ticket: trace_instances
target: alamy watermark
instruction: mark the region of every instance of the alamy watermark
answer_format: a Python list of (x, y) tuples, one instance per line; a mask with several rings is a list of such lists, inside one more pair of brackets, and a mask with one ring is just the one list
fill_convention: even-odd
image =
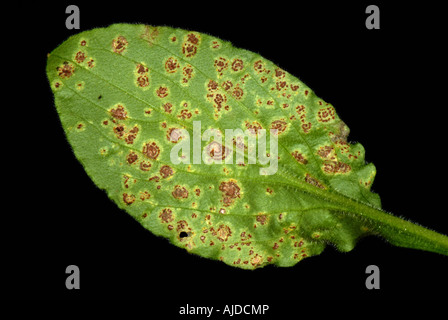
[[(173, 164), (199, 164), (203, 163), (207, 165), (220, 164), (234, 164), (236, 165), (257, 164), (264, 166), (259, 169), (259, 175), (272, 175), (276, 173), (278, 169), (278, 129), (270, 129), (269, 142), (269, 149), (267, 149), (267, 133), (265, 129), (247, 129), (244, 131), (241, 129), (225, 129), (225, 141), (223, 141), (223, 135), (220, 129), (208, 128), (202, 134), (202, 126), (200, 121), (193, 121), (193, 127), (192, 138), (186, 129), (173, 129), (169, 134), (170, 141), (177, 142), (170, 151), (170, 159)], [(202, 141), (212, 141), (203, 148), (202, 147)], [(234, 160), (234, 150), (236, 155)]]

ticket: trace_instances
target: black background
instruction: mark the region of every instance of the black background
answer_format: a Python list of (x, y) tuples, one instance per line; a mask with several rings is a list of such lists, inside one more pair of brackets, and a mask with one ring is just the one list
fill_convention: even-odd
[[(361, 142), (366, 150), (366, 160), (376, 165), (378, 173), (372, 189), (382, 197), (383, 209), (448, 235), (447, 211), (445, 203), (447, 162), (446, 149), (446, 50), (443, 46), (446, 36), (438, 7), (403, 4), (393, 6), (380, 2), (332, 3), (305, 4), (300, 1), (265, 4), (259, 1), (253, 4), (215, 2), (202, 5), (191, 1), (162, 3), (122, 1), (99, 4), (61, 1), (51, 5), (32, 5), (11, 9), (25, 28), (13, 29), (11, 43), (23, 49), (10, 56), (13, 83), (11, 92), (19, 103), (7, 104), (13, 126), (4, 135), (8, 148), (3, 158), (9, 165), (3, 181), (10, 191), (3, 193), (2, 254), (2, 293), (9, 298), (96, 299), (140, 299), (165, 301), (174, 315), (182, 304), (208, 300), (218, 303), (272, 303), (276, 300), (368, 299), (446, 299), (448, 258), (437, 254), (395, 247), (378, 238), (364, 238), (350, 253), (341, 253), (329, 246), (321, 255), (307, 259), (290, 268), (268, 267), (253, 271), (245, 271), (190, 254), (151, 234), (107, 198), (106, 193), (96, 188), (74, 156), (64, 136), (45, 75), (46, 55), (71, 35), (81, 31), (120, 22), (166, 25), (208, 33), (231, 42), (236, 46), (257, 52), (299, 78), (314, 90), (318, 96), (334, 105), (340, 117), (352, 129), (348, 140)], [(370, 4), (377, 4), (381, 11), (381, 30), (366, 30), (366, 8)], [(81, 290), (67, 290), (65, 268), (70, 264), (78, 265), (81, 273)], [(71, 3), (80, 7), (81, 30), (67, 30), (65, 9)], [(380, 290), (366, 290), (366, 267), (373, 264), (380, 268)], [(299, 311), (300, 306), (289, 302), (291, 310)]]

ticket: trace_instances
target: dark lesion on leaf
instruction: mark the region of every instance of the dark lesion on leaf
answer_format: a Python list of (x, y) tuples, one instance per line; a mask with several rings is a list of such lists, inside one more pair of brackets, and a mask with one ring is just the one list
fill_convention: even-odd
[(134, 152), (130, 152), (127, 156), (126, 159), (129, 164), (131, 164), (135, 163), (138, 159), (138, 155)]
[(135, 195), (131, 194), (123, 193), (123, 200), (126, 205), (131, 205), (135, 200)]
[(57, 69), (59, 77), (63, 79), (67, 79), (69, 78), (74, 74), (75, 70), (74, 65), (66, 61), (64, 61), (62, 66), (59, 66)]
[(227, 207), (232, 205), (236, 199), (240, 198), (240, 188), (238, 185), (236, 180), (230, 179), (229, 181), (225, 181), (220, 184), (219, 189), (222, 193), (222, 199), (223, 205)]
[(303, 154), (296, 150), (297, 151), (292, 152), (292, 154), (291, 154), (299, 163), (303, 164), (307, 164), (308, 162), (308, 161)]
[(320, 182), (307, 173), (305, 179), (306, 182), (312, 185), (321, 189), (326, 189), (326, 187)]
[(155, 142), (150, 142), (152, 143), (146, 143), (143, 148), (142, 153), (147, 157), (151, 159), (156, 160), (158, 157), (160, 153), (160, 149)]
[(115, 109), (113, 108), (109, 111), (112, 117), (117, 118), (115, 119), (123, 120), (127, 119), (127, 112), (122, 104), (117, 104)]
[(151, 167), (151, 163), (150, 163), (147, 161), (142, 161), (139, 166), (140, 170), (145, 171), (149, 171)]
[(171, 209), (167, 208), (164, 208), (159, 214), (159, 218), (160, 218), (162, 223), (168, 223), (173, 221), (174, 219), (173, 214)]
[(176, 185), (173, 190), (172, 194), (174, 198), (179, 199), (188, 198), (188, 190), (184, 187), (177, 185)]
[(261, 225), (265, 225), (268, 221), (268, 217), (269, 218), (266, 214), (260, 213), (256, 216), (256, 221), (260, 223)]
[(122, 54), (127, 47), (128, 43), (127, 39), (123, 36), (118, 36), (117, 38), (113, 39), (112, 44), (112, 48), (115, 53)]
[(188, 222), (184, 220), (181, 220), (177, 221), (177, 226), (176, 231), (178, 232), (178, 236), (177, 236), (179, 241), (185, 244), (185, 248), (188, 250), (194, 249), (192, 248), (195, 247), (195, 244), (192, 238), (193, 238), (193, 231), (191, 227), (189, 227)]
[(173, 175), (174, 173), (173, 169), (169, 166), (167, 165), (165, 165), (161, 167), (160, 172), (161, 175), (164, 179), (169, 177)]

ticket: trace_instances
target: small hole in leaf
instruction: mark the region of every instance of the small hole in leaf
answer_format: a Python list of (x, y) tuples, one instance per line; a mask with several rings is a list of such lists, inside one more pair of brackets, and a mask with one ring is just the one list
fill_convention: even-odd
[(101, 99), (102, 97), (102, 95), (100, 95), (99, 94), (98, 99)]
[(181, 239), (189, 236), (190, 235), (186, 232), (182, 231), (183, 232), (180, 232), (179, 236)]

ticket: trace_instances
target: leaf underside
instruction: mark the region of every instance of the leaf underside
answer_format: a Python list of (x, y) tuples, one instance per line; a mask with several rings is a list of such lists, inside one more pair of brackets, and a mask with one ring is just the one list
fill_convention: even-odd
[[(361, 236), (372, 233), (368, 221), (353, 218), (346, 203), (356, 203), (380, 209), (380, 197), (370, 191), (376, 172), (374, 164), (365, 164), (363, 146), (346, 142), (349, 129), (339, 118), (332, 105), (319, 98), (304, 83), (259, 55), (249, 51), (232, 47), (230, 43), (206, 34), (167, 27), (154, 27), (143, 25), (116, 24), (109, 27), (83, 32), (73, 36), (48, 55), (47, 73), (63, 128), (76, 156), (96, 185), (105, 191), (113, 201), (154, 234), (168, 238), (175, 245), (201, 256), (222, 261), (229, 265), (252, 270), (267, 265), (290, 266), (307, 257), (319, 254), (329, 242), (342, 251), (350, 251)], [(271, 175), (260, 175), (260, 168), (270, 165), (248, 164), (247, 141), (234, 141), (234, 146), (223, 146), (215, 141), (201, 141), (201, 149), (223, 164), (188, 163), (173, 164), (169, 153), (185, 136), (173, 141), (173, 131), (185, 128), (193, 138), (193, 121), (200, 121), (202, 133), (207, 129), (219, 131), (225, 141), (225, 129), (248, 129), (256, 135), (259, 129), (278, 129), (278, 171)], [(223, 163), (230, 157), (235, 157), (238, 150), (244, 154), (244, 162), (229, 164)]]

